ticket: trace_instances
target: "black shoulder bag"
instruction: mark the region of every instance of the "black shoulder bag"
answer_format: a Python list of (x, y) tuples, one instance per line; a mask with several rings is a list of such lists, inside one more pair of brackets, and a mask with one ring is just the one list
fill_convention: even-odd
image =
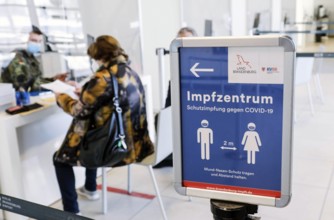
[(82, 166), (90, 168), (107, 167), (112, 167), (117, 164), (121, 162), (127, 155), (128, 151), (126, 144), (124, 140), (125, 136), (122, 115), (122, 109), (119, 105), (118, 88), (118, 83), (115, 76), (110, 73), (111, 77), (111, 85), (113, 89), (114, 93), (113, 104), (113, 111), (110, 118), (103, 126), (96, 128), (88, 130), (81, 143), (80, 149), (79, 160)]

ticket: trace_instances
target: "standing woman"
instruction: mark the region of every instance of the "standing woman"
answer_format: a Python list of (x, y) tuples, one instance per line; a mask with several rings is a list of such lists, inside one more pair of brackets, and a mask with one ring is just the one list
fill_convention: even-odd
[[(64, 210), (74, 213), (79, 213), (79, 209), (77, 199), (77, 193), (75, 189), (75, 179), (73, 170), (73, 166), (80, 165), (78, 161), (78, 157), (80, 153), (79, 145), (84, 135), (91, 126), (98, 127), (103, 125), (110, 117), (113, 110), (112, 99), (114, 95), (110, 83), (111, 79), (110, 73), (117, 78), (119, 90), (119, 100), (122, 113), (126, 138), (125, 139), (129, 152), (127, 156), (118, 166), (119, 166), (141, 161), (154, 152), (154, 147), (149, 137), (147, 126), (145, 99), (144, 89), (140, 79), (136, 72), (127, 65), (128, 61), (128, 56), (121, 47), (118, 41), (112, 36), (103, 35), (97, 38), (95, 42), (90, 45), (87, 52), (90, 57), (95, 60), (100, 67), (87, 83), (83, 86), (79, 94), (79, 99), (73, 99), (69, 96), (65, 94), (56, 94), (57, 104), (67, 113), (73, 116), (73, 120), (61, 147), (54, 155), (54, 164), (57, 178), (61, 193)], [(80, 188), (78, 193), (85, 196), (89, 199), (95, 199), (99, 197), (96, 191), (96, 169), (90, 169), (86, 168), (86, 179), (84, 187)]]

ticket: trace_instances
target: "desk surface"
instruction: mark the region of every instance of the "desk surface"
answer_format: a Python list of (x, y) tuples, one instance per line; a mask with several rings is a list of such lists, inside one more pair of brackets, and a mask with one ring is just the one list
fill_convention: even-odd
[[(36, 97), (31, 97), (31, 103), (37, 102), (48, 105), (47, 107), (22, 114), (10, 115), (0, 111), (0, 187), (1, 193), (44, 205), (49, 205), (60, 198), (60, 193), (53, 166), (52, 159), (52, 155), (59, 147), (66, 133), (72, 118), (56, 105), (53, 97), (45, 97), (44, 103)], [(150, 77), (142, 77), (143, 84), (146, 92), (146, 99), (148, 120), (151, 138), (154, 140), (154, 121), (152, 103), (151, 81)], [(85, 169), (81, 167), (75, 167), (74, 170), (76, 178), (76, 187), (83, 186), (85, 178)], [(11, 220), (16, 220), (27, 219), (24, 217), (15, 215), (9, 212), (5, 212), (6, 219)]]
[[(9, 115), (4, 112), (0, 112), (0, 151), (0, 185), (1, 193), (15, 197), (44, 205), (49, 205), (60, 198), (60, 194), (59, 189), (55, 175), (52, 160), (52, 156), (61, 143), (73, 118), (63, 112), (54, 102), (48, 102), (48, 106), (37, 110), (15, 115)], [(9, 212), (5, 212), (5, 216), (7, 220), (26, 219), (25, 217), (19, 216)], [(78, 186), (83, 184), (84, 180), (84, 170), (80, 170), (78, 181)]]

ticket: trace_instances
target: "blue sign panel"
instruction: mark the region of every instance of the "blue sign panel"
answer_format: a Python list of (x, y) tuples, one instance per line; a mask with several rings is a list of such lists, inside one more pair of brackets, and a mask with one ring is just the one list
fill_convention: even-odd
[(187, 187), (215, 190), (273, 197), (279, 198), (281, 194), (282, 132), (283, 102), (283, 60), (282, 51), (276, 48), (269, 51), (272, 55), (270, 59), (266, 57), (269, 49), (257, 48), (254, 53), (246, 48), (208, 47), (179, 47), (181, 128), (182, 162), (182, 186)]

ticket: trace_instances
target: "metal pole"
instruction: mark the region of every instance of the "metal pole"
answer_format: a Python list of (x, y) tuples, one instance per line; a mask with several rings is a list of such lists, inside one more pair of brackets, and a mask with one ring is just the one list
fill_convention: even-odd
[(156, 49), (156, 53), (158, 56), (159, 71), (159, 75), (160, 81), (159, 79), (160, 95), (160, 103), (161, 109), (163, 109), (165, 105), (165, 103), (164, 101), (166, 97), (165, 78), (165, 63), (164, 56), (170, 52), (168, 51), (163, 48), (158, 48)]
[(160, 192), (158, 188), (157, 182), (156, 180), (152, 166), (153, 165), (149, 165), (148, 167), (153, 183), (156, 193), (157, 197), (160, 207), (163, 217), (164, 220), (167, 220), (167, 216), (165, 211), (161, 197)]
[(131, 194), (132, 190), (131, 185), (131, 165), (127, 165), (128, 170), (127, 175), (127, 181), (128, 179), (127, 184), (127, 190), (128, 194)]
[(141, 73), (144, 74), (145, 74), (144, 67), (144, 51), (143, 53), (144, 47), (144, 41), (143, 26), (142, 9), (142, 4), (141, 0), (137, 0), (138, 8), (138, 12), (139, 30), (140, 49), (141, 63)]
[(102, 170), (102, 213), (105, 214), (107, 213), (107, 183), (106, 168), (103, 167)]

